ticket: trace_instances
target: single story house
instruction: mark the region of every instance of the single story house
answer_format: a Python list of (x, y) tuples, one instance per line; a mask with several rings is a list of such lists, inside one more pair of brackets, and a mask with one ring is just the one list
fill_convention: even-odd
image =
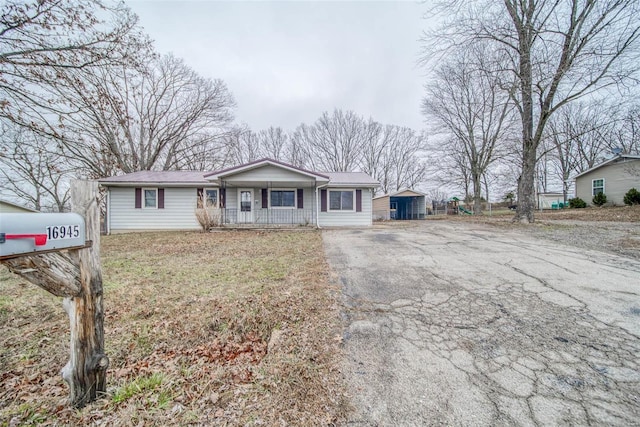
[(375, 220), (387, 220), (391, 219), (398, 220), (424, 219), (426, 214), (426, 194), (410, 189), (402, 189), (396, 192), (379, 196), (373, 199), (373, 214)]
[(38, 211), (23, 206), (15, 203), (0, 199), (0, 213), (34, 213), (38, 212)]
[(363, 172), (314, 172), (271, 159), (262, 159), (253, 162), (213, 172), (181, 171), (143, 171), (102, 179), (98, 181), (106, 190), (106, 205), (105, 226), (107, 233), (140, 230), (187, 230), (200, 228), (195, 213), (205, 199), (209, 209), (214, 209), (218, 213), (221, 225), (308, 225), (321, 227), (368, 226), (372, 225), (372, 198), (378, 182)]
[(620, 205), (624, 204), (623, 198), (627, 191), (632, 188), (636, 188), (640, 191), (640, 155), (619, 154), (575, 176), (575, 189), (576, 197), (580, 198), (590, 205), (592, 202), (593, 196), (600, 192), (606, 194), (608, 204)]

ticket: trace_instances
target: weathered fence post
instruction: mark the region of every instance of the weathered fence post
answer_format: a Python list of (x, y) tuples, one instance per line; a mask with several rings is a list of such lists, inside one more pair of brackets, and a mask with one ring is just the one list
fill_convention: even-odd
[[(57, 296), (63, 297), (63, 307), (70, 317), (70, 360), (62, 370), (61, 374), (70, 387), (70, 403), (75, 407), (79, 408), (94, 400), (102, 393), (106, 391), (106, 371), (109, 361), (104, 352), (104, 322), (102, 276), (100, 262), (100, 219), (98, 201), (98, 182), (74, 181), (71, 189), (72, 209), (84, 218), (86, 240), (80, 245), (64, 249), (64, 245), (56, 246), (63, 249), (44, 250), (41, 254), (36, 251), (1, 257), (0, 261), (12, 271), (40, 287)], [(11, 236), (5, 233), (0, 233), (4, 239), (33, 237), (33, 234)], [(24, 219), (29, 224), (35, 216), (52, 214), (27, 214)]]
[(63, 306), (69, 316), (71, 333), (70, 360), (62, 370), (62, 376), (70, 387), (70, 400), (74, 407), (81, 407), (93, 400), (101, 393), (106, 392), (106, 371), (109, 361), (104, 352), (104, 323), (102, 278), (100, 260), (100, 219), (98, 201), (98, 182), (75, 181), (71, 189), (72, 210), (85, 218), (86, 236), (93, 244), (89, 247), (75, 251), (72, 256), (77, 259), (79, 268), (80, 288), (79, 294), (64, 299)]

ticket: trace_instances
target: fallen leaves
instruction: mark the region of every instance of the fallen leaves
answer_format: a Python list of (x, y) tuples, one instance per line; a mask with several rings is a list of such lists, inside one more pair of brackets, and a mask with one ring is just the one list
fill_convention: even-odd
[[(346, 405), (336, 358), (339, 345), (339, 318), (333, 292), (327, 283), (327, 268), (322, 257), (320, 233), (254, 232), (192, 233), (176, 232), (110, 236), (104, 237), (102, 246), (105, 286), (105, 347), (111, 363), (107, 374), (108, 394), (79, 412), (66, 407), (68, 390), (58, 373), (68, 357), (68, 320), (60, 306), (60, 300), (33, 286), (21, 287), (18, 280), (0, 275), (2, 293), (15, 296), (0, 319), (3, 334), (0, 341), (0, 424), (15, 420), (21, 424), (41, 416), (53, 424), (100, 425), (241, 425), (249, 423), (269, 425), (325, 425), (340, 419)], [(156, 387), (142, 390), (117, 403), (112, 399), (115, 393), (137, 380), (161, 373), (163, 381)]]

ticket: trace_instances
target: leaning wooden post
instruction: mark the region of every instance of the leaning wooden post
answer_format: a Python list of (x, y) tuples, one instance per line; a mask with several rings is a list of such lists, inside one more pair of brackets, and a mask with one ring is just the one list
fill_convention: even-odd
[(62, 376), (70, 388), (70, 400), (72, 405), (79, 408), (94, 400), (102, 393), (106, 392), (106, 372), (109, 362), (104, 352), (104, 323), (102, 278), (100, 260), (100, 219), (98, 201), (98, 182), (78, 181), (73, 182), (71, 190), (72, 210), (85, 218), (86, 238), (92, 242), (92, 246), (72, 252), (71, 257), (76, 257), (79, 268), (80, 292), (74, 296), (64, 298), (63, 307), (69, 316), (71, 333), (70, 360), (62, 370)]

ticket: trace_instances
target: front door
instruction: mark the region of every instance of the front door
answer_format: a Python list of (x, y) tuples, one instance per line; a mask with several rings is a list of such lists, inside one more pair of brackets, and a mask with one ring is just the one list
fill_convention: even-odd
[(253, 189), (239, 189), (238, 192), (239, 207), (238, 214), (238, 223), (254, 223), (253, 210)]

